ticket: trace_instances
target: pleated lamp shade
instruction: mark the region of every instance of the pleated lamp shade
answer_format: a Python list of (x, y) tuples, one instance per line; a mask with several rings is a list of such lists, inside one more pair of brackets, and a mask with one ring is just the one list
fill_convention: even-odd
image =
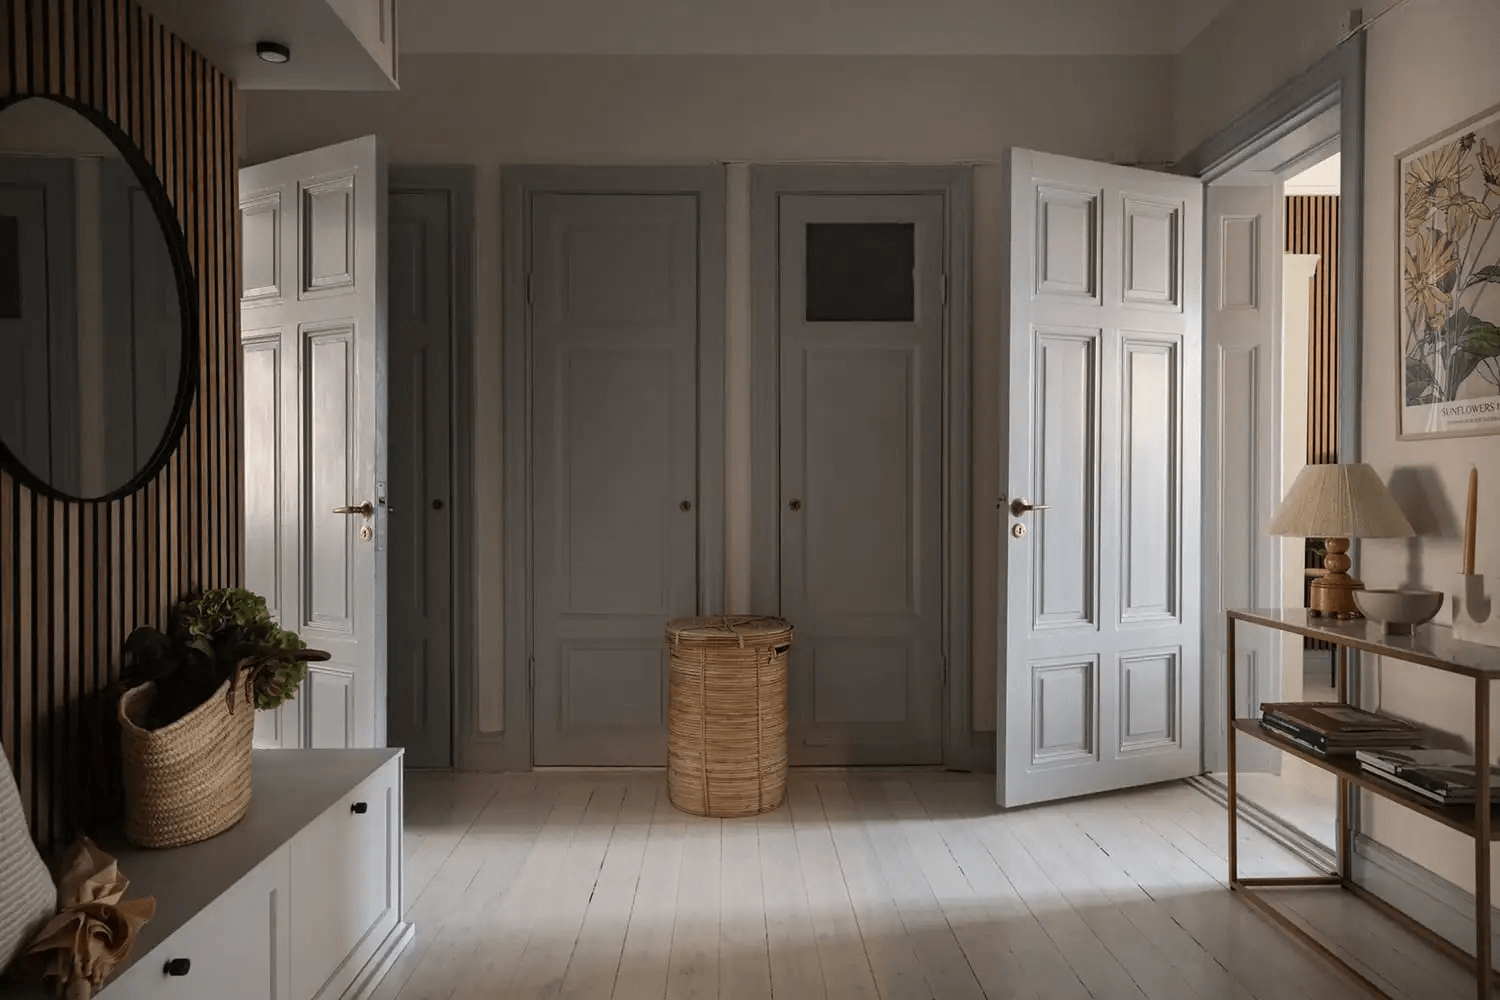
[(1397, 538), (1411, 537), (1416, 533), (1375, 470), (1366, 463), (1307, 465), (1298, 476), (1271, 522), (1269, 530), (1270, 535), (1290, 537)]

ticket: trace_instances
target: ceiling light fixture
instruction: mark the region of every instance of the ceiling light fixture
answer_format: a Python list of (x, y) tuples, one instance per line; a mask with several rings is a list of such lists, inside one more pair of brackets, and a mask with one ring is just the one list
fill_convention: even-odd
[(288, 63), (291, 57), (290, 49), (285, 45), (277, 42), (267, 41), (259, 41), (256, 45), (256, 51), (259, 58), (268, 63), (279, 64)]

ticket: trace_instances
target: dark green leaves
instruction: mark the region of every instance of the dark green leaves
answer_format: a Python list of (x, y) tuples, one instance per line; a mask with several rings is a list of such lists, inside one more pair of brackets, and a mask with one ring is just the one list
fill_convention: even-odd
[(1500, 265), (1492, 265), (1482, 268), (1471, 275), (1465, 287), (1472, 287), (1486, 282), (1500, 284)]

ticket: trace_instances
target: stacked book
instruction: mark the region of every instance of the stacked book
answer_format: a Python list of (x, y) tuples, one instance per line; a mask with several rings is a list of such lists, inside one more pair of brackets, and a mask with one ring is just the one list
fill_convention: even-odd
[(1312, 752), (1323, 755), (1350, 754), (1369, 749), (1414, 747), (1420, 745), (1423, 734), (1418, 727), (1408, 722), (1335, 702), (1262, 703), (1262, 727)]
[[(1474, 805), (1476, 798), (1477, 773), (1473, 756), (1461, 751), (1438, 749), (1371, 750), (1356, 751), (1356, 758), (1365, 770), (1402, 787), (1434, 803), (1444, 805)], [(1490, 779), (1493, 787), (1500, 787), (1500, 769), (1492, 766)]]

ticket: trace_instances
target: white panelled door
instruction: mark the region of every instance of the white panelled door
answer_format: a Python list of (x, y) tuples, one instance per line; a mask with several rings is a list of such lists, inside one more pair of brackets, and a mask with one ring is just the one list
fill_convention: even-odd
[(276, 747), (382, 747), (386, 740), (386, 599), (387, 475), (386, 256), (387, 194), (385, 164), (379, 140), (373, 135), (240, 170), (242, 245), (242, 327), (245, 466), (246, 586), (265, 596), (279, 623), (298, 632), (309, 645), (332, 653), (330, 661), (310, 665), (307, 679), (293, 701), (257, 719), (256, 745)]
[[(1207, 190), (1207, 293), (1205, 307), (1205, 462), (1211, 487), (1205, 498), (1204, 640), (1212, 652), (1205, 703), (1212, 709), (1207, 730), (1206, 765), (1210, 771), (1224, 770), (1227, 737), (1223, 684), (1226, 642), (1224, 610), (1231, 607), (1281, 607), (1281, 540), (1266, 533), (1281, 496), (1280, 314), (1284, 199), (1277, 184), (1211, 187)], [(1251, 628), (1236, 633), (1238, 717), (1257, 717), (1261, 702), (1280, 700), (1280, 637), (1268, 630)], [(1240, 741), (1240, 771), (1279, 770), (1280, 752), (1258, 741)]]
[(1009, 372), (1003, 507), (998, 802), (1008, 807), (1189, 776), (1200, 771), (1200, 365), (1202, 186), (1197, 180), (1014, 149), (1010, 162)]

